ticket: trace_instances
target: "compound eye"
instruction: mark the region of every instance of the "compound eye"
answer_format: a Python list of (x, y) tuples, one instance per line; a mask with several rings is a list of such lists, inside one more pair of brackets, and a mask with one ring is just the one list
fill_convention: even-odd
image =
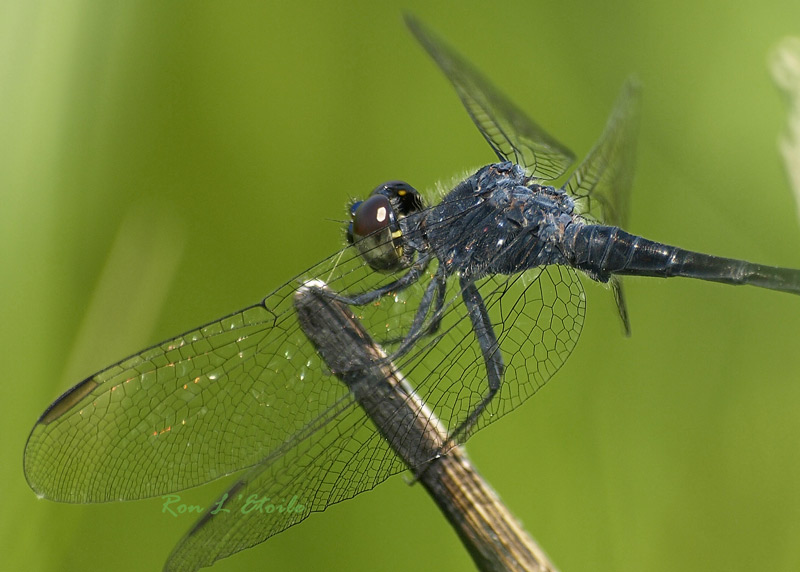
[(382, 230), (388, 228), (391, 222), (392, 212), (392, 207), (388, 198), (382, 195), (372, 195), (357, 206), (352, 215), (352, 234), (354, 239), (362, 238)]
[(348, 241), (356, 247), (367, 264), (376, 271), (389, 272), (397, 270), (403, 267), (403, 247), (399, 240), (401, 235), (398, 228), (394, 234), (392, 227), (395, 223), (394, 214), (390, 200), (385, 195), (372, 195), (353, 210), (352, 220), (347, 231)]

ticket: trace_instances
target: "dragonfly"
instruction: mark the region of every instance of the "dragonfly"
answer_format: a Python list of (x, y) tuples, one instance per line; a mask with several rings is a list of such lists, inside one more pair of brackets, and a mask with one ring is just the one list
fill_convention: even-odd
[[(431, 205), (414, 187), (400, 180), (378, 185), (366, 199), (350, 204), (345, 247), (277, 289), (258, 303), (138, 352), (83, 380), (54, 401), (37, 420), (26, 443), (23, 468), (30, 487), (41, 497), (67, 503), (93, 503), (164, 496), (242, 471), (239, 481), (217, 503), (227, 509), (201, 518), (170, 554), (164, 570), (193, 571), (260, 543), (333, 504), (370, 489), (406, 468), (368, 419), (347, 387), (338, 381), (301, 330), (292, 302), (299, 288), (313, 280), (322, 280), (334, 299), (346, 303), (448, 429), (453, 441), (461, 442), (515, 408), (542, 388), (566, 361), (579, 339), (587, 306), (580, 274), (611, 289), (626, 334), (631, 331), (622, 276), (685, 277), (800, 294), (800, 271), (696, 253), (624, 232), (635, 155), (640, 89), (635, 79), (626, 81), (598, 143), (568, 177), (575, 156), (510, 101), (467, 61), (414, 17), (406, 17), (408, 27), (453, 86), (470, 117), (499, 160), (465, 178)], [(254, 510), (230, 510), (245, 502)]]

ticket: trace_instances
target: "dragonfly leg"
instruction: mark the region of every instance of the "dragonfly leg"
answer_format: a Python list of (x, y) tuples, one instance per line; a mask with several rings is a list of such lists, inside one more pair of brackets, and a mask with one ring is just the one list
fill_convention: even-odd
[[(408, 334), (402, 337), (386, 339), (380, 342), (384, 345), (403, 343), (394, 356), (403, 355), (419, 338), (434, 335), (440, 329), (447, 284), (447, 278), (445, 274), (437, 271), (431, 282), (427, 288), (419, 307), (422, 311), (418, 310)], [(430, 307), (432, 294), (435, 294), (433, 310), (429, 324), (423, 329), (422, 325)]]
[(504, 365), (498, 342), (483, 300), (474, 282), (461, 278), (462, 296), (473, 326), (485, 363), (489, 391), (467, 417), (451, 434), (451, 438), (457, 442), (467, 435), (478, 419), (481, 414), (499, 390), (502, 380)]
[(443, 311), (447, 285), (446, 276), (442, 273), (437, 272), (436, 276), (434, 278), (437, 284), (436, 292), (436, 296), (433, 313), (431, 318), (431, 322), (426, 330), (425, 335), (431, 335), (436, 333), (440, 328)]
[[(402, 338), (396, 338), (382, 341), (383, 344), (388, 344), (402, 342), (392, 356), (395, 359), (407, 353), (420, 338), (433, 334), (439, 329), (441, 322), (441, 311), (443, 307), (446, 288), (446, 276), (443, 270), (437, 270), (436, 274), (426, 288), (408, 333)], [(433, 302), (434, 308), (430, 323), (423, 328), (425, 319)]]
[(431, 259), (430, 255), (424, 255), (419, 258), (402, 277), (388, 284), (374, 290), (351, 296), (338, 294), (330, 292), (330, 298), (349, 305), (363, 306), (377, 300), (388, 293), (402, 290), (417, 282), (427, 267)]

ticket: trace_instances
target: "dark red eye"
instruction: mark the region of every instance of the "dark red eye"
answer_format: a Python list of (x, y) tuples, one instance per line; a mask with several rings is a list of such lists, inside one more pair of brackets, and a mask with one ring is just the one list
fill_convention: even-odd
[(353, 215), (352, 230), (353, 237), (357, 239), (365, 237), (388, 227), (391, 223), (392, 207), (388, 198), (382, 195), (372, 195), (360, 204)]
[(374, 270), (382, 272), (394, 272), (412, 265), (415, 250), (407, 244), (403, 234), (403, 225), (406, 217), (422, 210), (423, 205), (418, 193), (406, 183), (399, 181), (392, 181), (375, 188), (368, 198), (362, 202), (353, 202), (350, 206), (350, 221), (346, 229), (346, 238), (349, 244), (353, 245), (367, 264)]

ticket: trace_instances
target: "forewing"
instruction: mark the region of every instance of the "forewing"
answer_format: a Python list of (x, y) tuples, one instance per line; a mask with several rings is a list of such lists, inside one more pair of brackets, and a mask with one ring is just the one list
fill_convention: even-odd
[[(353, 402), (346, 386), (331, 376), (301, 331), (291, 302), (295, 291), (305, 278), (321, 278), (338, 292), (370, 290), (388, 279), (371, 271), (352, 248), (347, 248), (267, 296), (263, 302), (144, 350), (84, 380), (57, 400), (38, 420), (29, 437), (25, 450), (24, 467), (29, 484), (40, 496), (64, 502), (98, 502), (135, 499), (156, 496), (189, 488), (256, 464), (297, 439), (322, 418), (329, 420), (328, 431), (336, 431), (337, 418), (330, 414)], [(392, 318), (397, 328), (405, 328), (413, 315), (412, 305), (380, 303), (362, 309), (366, 321), (378, 330)], [(414, 297), (414, 287), (404, 295)]]
[(451, 82), (475, 125), (501, 160), (509, 160), (524, 167), (534, 176), (543, 180), (553, 180), (562, 175), (575, 160), (572, 152), (555, 140), (503, 95), (480, 73), (415, 18), (407, 15), (406, 22), (412, 32)]

